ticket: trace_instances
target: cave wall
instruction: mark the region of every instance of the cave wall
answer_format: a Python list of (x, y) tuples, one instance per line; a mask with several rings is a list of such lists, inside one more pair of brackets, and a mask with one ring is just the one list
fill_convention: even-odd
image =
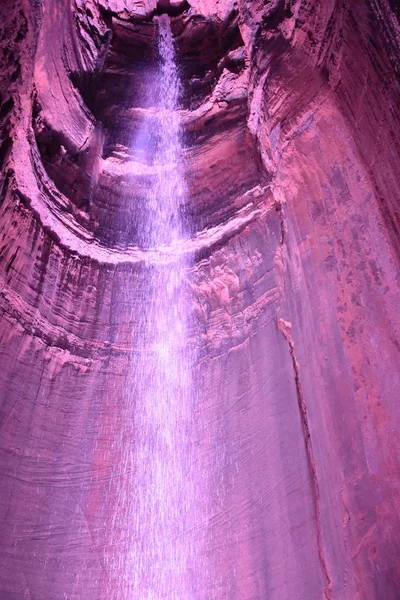
[(182, 117), (185, 140), (184, 163), (188, 181), (188, 210), (194, 227), (188, 248), (197, 259), (188, 276), (193, 314), (191, 340), (198, 352), (197, 444), (207, 516), (198, 533), (202, 572), (195, 577), (195, 597), (213, 599), (397, 599), (399, 583), (399, 455), (398, 451), (399, 329), (398, 241), (399, 155), (399, 26), (395, 9), (385, 0), (356, 2), (222, 1), (178, 3), (63, 0), (59, 2), (18, 0), (1, 5), (3, 76), (1, 84), (0, 290), (1, 518), (0, 594), (2, 598), (116, 599), (119, 580), (112, 561), (125, 547), (113, 528), (126, 473), (123, 452), (136, 401), (135, 392), (124, 394), (132, 353), (142, 351), (135, 329), (146, 283), (141, 265), (148, 258), (134, 243), (142, 198), (151, 174), (130, 169), (142, 156), (131, 154), (143, 114), (147, 114), (155, 61), (153, 15), (170, 10), (184, 82)]

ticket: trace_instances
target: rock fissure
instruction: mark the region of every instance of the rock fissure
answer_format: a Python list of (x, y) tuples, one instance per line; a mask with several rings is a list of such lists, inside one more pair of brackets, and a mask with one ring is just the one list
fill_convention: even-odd
[(328, 569), (327, 560), (325, 554), (322, 530), (322, 510), (320, 498), (320, 492), (317, 469), (317, 465), (315, 459), (313, 449), (307, 407), (304, 397), (301, 384), (299, 366), (295, 356), (294, 341), (291, 332), (292, 324), (282, 318), (278, 318), (277, 324), (288, 344), (293, 367), (296, 390), (301, 423), (303, 432), (304, 442), (313, 490), (316, 517), (317, 537), (318, 550), (321, 570), (325, 581), (323, 592), (323, 597), (327, 600), (332, 600), (332, 584)]

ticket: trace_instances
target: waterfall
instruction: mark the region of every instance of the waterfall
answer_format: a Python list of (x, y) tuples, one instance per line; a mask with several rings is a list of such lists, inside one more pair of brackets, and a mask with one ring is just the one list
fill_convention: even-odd
[(155, 107), (149, 110), (147, 139), (153, 140), (146, 152), (153, 174), (141, 215), (139, 239), (149, 258), (141, 266), (145, 271), (141, 288), (142, 314), (134, 335), (140, 339), (141, 349), (132, 364), (130, 380), (135, 390), (133, 440), (129, 440), (124, 459), (124, 472), (131, 472), (131, 484), (122, 476), (120, 494), (123, 516), (117, 516), (119, 531), (129, 527), (129, 533), (125, 533), (124, 554), (119, 569), (122, 574), (118, 586), (119, 593), (111, 596), (120, 600), (191, 600), (193, 596), (191, 573), (195, 559), (193, 536), (195, 509), (192, 451), (193, 443), (192, 435), (193, 394), (190, 369), (191, 354), (186, 343), (189, 318), (185, 294), (187, 272), (190, 265), (182, 250), (186, 235), (186, 225), (182, 215), (185, 196), (185, 187), (182, 169), (182, 146), (179, 116), (177, 112), (180, 84), (175, 58), (174, 44), (168, 17), (159, 18), (159, 72), (156, 80)]

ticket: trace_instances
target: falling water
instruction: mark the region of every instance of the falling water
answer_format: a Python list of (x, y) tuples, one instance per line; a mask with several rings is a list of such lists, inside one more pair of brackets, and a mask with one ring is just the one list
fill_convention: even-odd
[(192, 426), (193, 400), (190, 371), (190, 352), (187, 345), (188, 311), (184, 293), (189, 262), (182, 251), (186, 233), (183, 211), (185, 188), (182, 172), (182, 149), (180, 124), (177, 110), (180, 91), (180, 83), (175, 60), (174, 44), (168, 17), (159, 19), (159, 48), (160, 62), (156, 93), (156, 108), (148, 118), (148, 139), (155, 140), (151, 148), (147, 148), (154, 175), (148, 191), (139, 229), (140, 244), (151, 258), (144, 264), (145, 273), (142, 294), (142, 312), (136, 336), (140, 338), (141, 348), (130, 377), (136, 396), (134, 412), (134, 448), (129, 458), (125, 457), (125, 472), (132, 472), (133, 483), (124, 489), (123, 498), (126, 525), (129, 529), (123, 562), (123, 582), (119, 582), (120, 593), (113, 596), (125, 600), (191, 600), (193, 596), (191, 574), (195, 560), (193, 534), (195, 512), (191, 430)]

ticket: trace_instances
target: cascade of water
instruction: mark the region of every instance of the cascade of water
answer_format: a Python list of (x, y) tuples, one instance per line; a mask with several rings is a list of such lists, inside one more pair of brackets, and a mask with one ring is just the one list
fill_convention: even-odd
[(168, 17), (159, 18), (159, 46), (160, 62), (156, 106), (147, 125), (149, 138), (155, 140), (152, 152), (153, 182), (148, 191), (139, 232), (140, 242), (153, 256), (151, 263), (145, 265), (145, 285), (142, 290), (142, 312), (136, 335), (140, 340), (141, 349), (130, 377), (135, 386), (134, 439), (133, 459), (125, 456), (124, 470), (132, 473), (132, 484), (121, 493), (125, 523), (131, 530), (125, 538), (123, 565), (119, 567), (123, 581), (118, 582), (119, 592), (112, 597), (121, 600), (192, 600), (193, 594), (190, 574), (194, 563), (195, 544), (192, 537), (195, 511), (192, 452), (192, 425), (193, 399), (190, 370), (190, 353), (187, 346), (188, 311), (184, 293), (188, 261), (179, 250), (185, 238), (186, 229), (182, 212), (185, 188), (181, 165), (182, 149), (179, 116), (177, 111), (180, 83), (175, 60), (174, 44)]

